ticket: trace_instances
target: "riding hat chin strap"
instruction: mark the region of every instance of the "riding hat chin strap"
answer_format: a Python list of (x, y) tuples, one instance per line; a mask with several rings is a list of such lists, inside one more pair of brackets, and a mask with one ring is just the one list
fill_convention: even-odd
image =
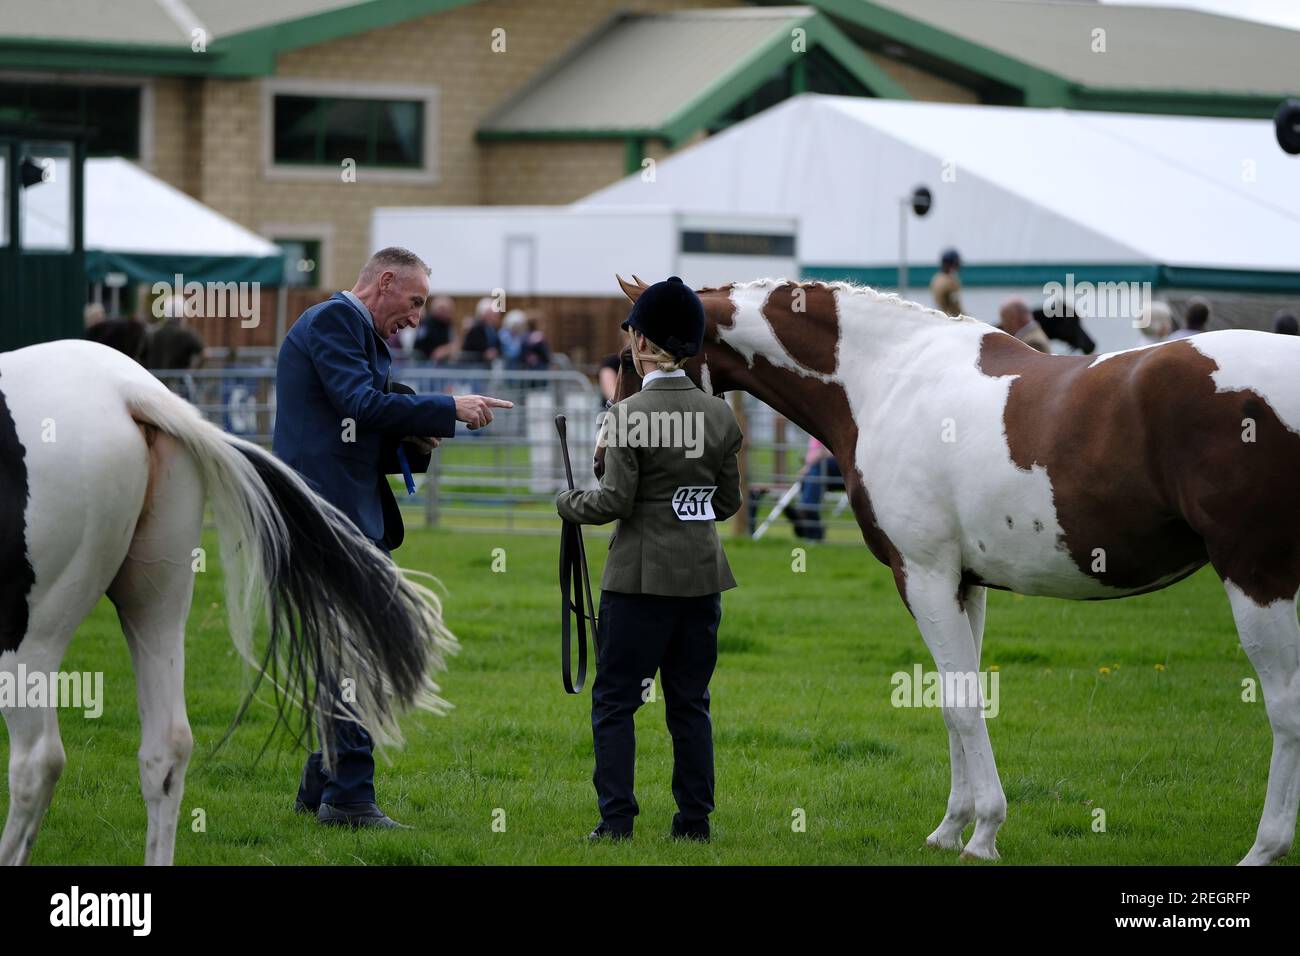
[[(628, 334), (634, 369), (640, 378), (644, 379), (649, 370), (657, 367), (662, 358), (656, 355), (640, 350), (636, 342), (636, 331), (629, 329)], [(642, 363), (649, 364), (649, 369), (645, 368)]]

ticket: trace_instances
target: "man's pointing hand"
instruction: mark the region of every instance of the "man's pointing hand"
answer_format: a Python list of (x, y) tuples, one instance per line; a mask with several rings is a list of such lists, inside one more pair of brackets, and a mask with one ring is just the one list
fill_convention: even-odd
[(493, 421), (493, 408), (501, 408), (508, 409), (513, 408), (513, 402), (488, 396), (470, 395), (455, 397), (456, 415), (457, 420), (466, 424), (470, 430), (481, 428)]

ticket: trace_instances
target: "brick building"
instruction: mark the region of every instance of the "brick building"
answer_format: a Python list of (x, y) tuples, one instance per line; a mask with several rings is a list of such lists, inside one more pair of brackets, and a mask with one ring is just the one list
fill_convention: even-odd
[[(207, 205), (286, 247), (304, 285), (329, 289), (349, 283), (369, 251), (370, 211), (377, 206), (563, 203), (579, 198), (637, 167), (803, 89), (931, 100), (1260, 115), (1286, 91), (1298, 34), (1203, 14), (1024, 0), (818, 0), (798, 9), (726, 0), (228, 0), (131, 0), (110, 4), (74, 0), (0, 1), (0, 118), (92, 125), (91, 155), (125, 155)], [(677, 55), (662, 74), (666, 88), (691, 75), (686, 67), (716, 59), (725, 66), (666, 100), (662, 90), (619, 87), (624, 63), (610, 48), (628, 14), (656, 21), (656, 56)], [(650, 123), (627, 128), (596, 123), (571, 84), (576, 75), (595, 96), (609, 86)], [(792, 56), (792, 30), (805, 30), (808, 57)], [(1109, 37), (1109, 53), (1095, 55), (1098, 28)], [(720, 24), (719, 39), (703, 42), (705, 24)], [(354, 177), (342, 161), (356, 159)]]

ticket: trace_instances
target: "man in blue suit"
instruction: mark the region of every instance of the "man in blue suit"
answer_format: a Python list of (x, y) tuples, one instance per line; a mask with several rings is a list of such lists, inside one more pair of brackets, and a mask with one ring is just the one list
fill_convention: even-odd
[[(307, 479), (321, 495), (349, 516), (365, 536), (387, 552), (399, 546), (404, 535), (401, 516), (385, 474), (397, 471), (396, 452), (399, 442), (416, 470), (428, 468), (428, 454), (441, 438), (454, 436), (457, 420), (476, 430), (493, 421), (493, 408), (511, 408), (513, 403), (485, 396), (419, 395), (395, 391), (390, 379), (391, 357), (385, 340), (398, 330), (418, 324), (429, 289), (429, 267), (411, 251), (392, 247), (378, 251), (363, 268), (353, 290), (336, 294), (307, 310), (292, 327), (279, 351), (276, 386), (277, 408), (273, 452)], [(315, 814), (322, 824), (390, 828), (400, 826), (380, 810), (375, 799), (373, 741), (357, 723), (338, 722), (335, 740), (335, 766), (327, 773), (319, 750), (308, 757), (295, 809)]]

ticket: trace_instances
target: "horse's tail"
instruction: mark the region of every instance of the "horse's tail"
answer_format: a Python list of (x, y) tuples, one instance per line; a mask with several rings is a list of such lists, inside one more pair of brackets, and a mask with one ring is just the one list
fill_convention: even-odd
[[(313, 714), (329, 761), (335, 719), (357, 719), (378, 743), (400, 744), (399, 713), (412, 706), (438, 712), (447, 708), (430, 673), (444, 668), (444, 654), (456, 651), (456, 638), (445, 628), (437, 595), (411, 580), (340, 511), (313, 492), (294, 471), (267, 452), (206, 422), (192, 405), (163, 388), (134, 387), (126, 397), (132, 416), (176, 438), (199, 464), (218, 528), (232, 638), (242, 656), (275, 687), (278, 715), (286, 720), (285, 701), (302, 706), (301, 736), (307, 736)], [(254, 628), (264, 614), (269, 620), (269, 636), (260, 660), (254, 648)], [(252, 690), (240, 711), (242, 717), (252, 697)]]

